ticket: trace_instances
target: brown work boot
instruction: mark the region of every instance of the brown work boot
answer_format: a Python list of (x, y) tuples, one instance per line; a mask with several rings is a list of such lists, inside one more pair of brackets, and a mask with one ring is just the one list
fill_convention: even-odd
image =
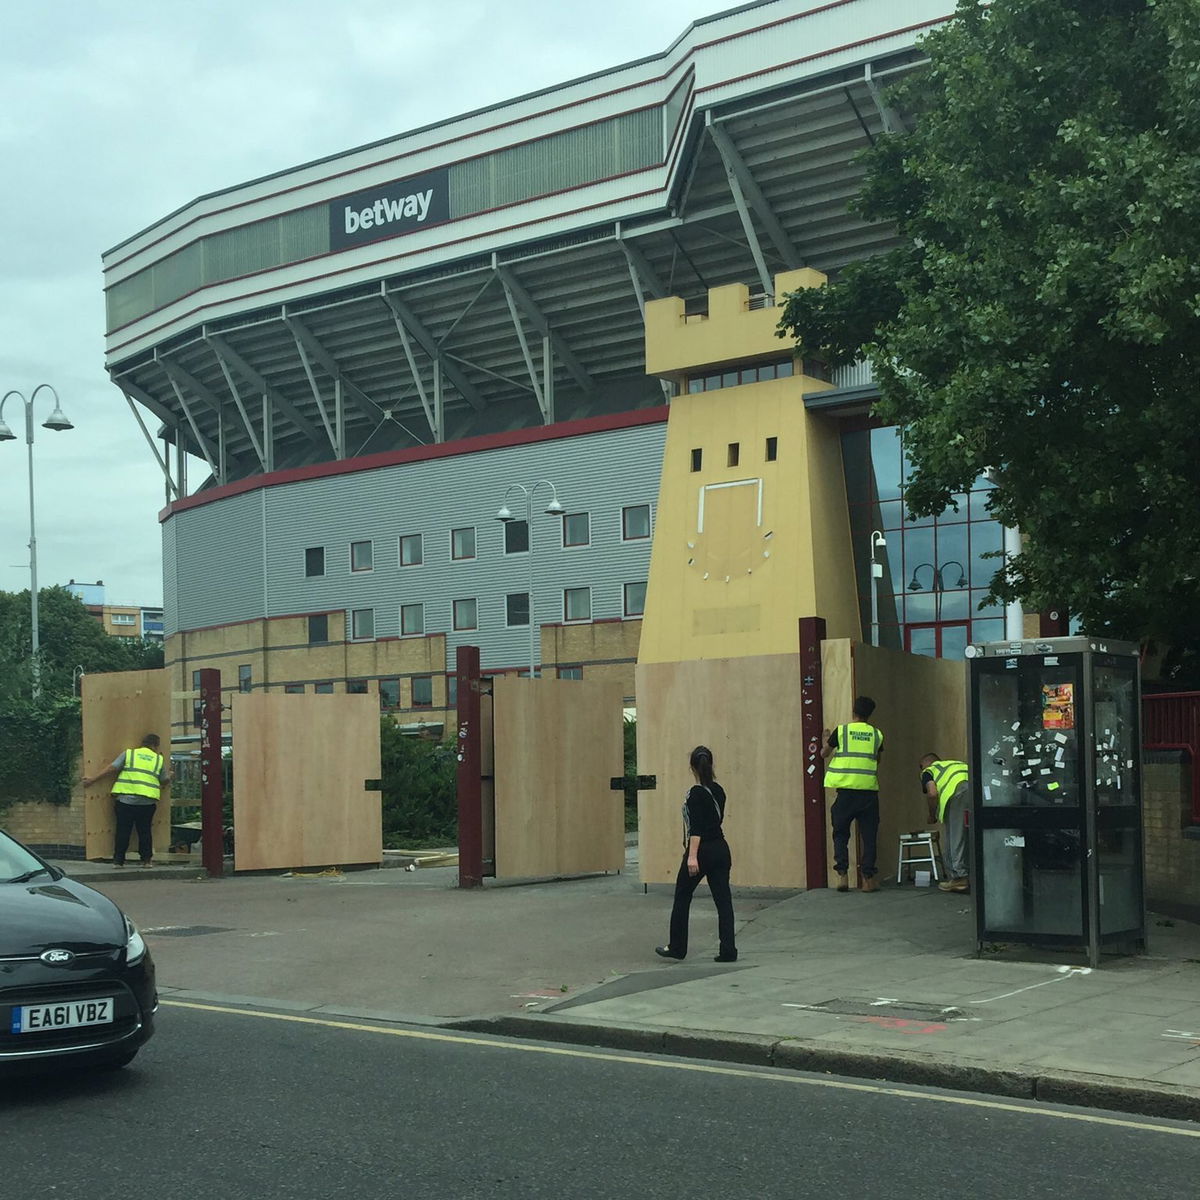
[(864, 893), (871, 893), (879, 891), (879, 884), (876, 876), (863, 878), (861, 889)]
[(836, 873), (836, 891), (841, 892), (846, 892), (849, 890), (848, 883), (848, 877), (847, 873)]
[(939, 882), (937, 886), (940, 891), (947, 892), (965, 893), (969, 891), (969, 879), (966, 877), (958, 877)]

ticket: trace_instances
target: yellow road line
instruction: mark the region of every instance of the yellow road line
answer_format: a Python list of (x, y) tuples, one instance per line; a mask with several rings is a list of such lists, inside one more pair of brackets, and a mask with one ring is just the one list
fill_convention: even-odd
[(1200, 1138), (1200, 1129), (1179, 1128), (1078, 1112), (1051, 1110), (995, 1100), (973, 1099), (874, 1084), (848, 1082), (780, 1072), (780, 1068), (750, 1069), (709, 1065), (681, 1060), (642, 1057), (556, 1046), (539, 1046), (452, 1033), (406, 1029), (251, 1009), (176, 1000), (162, 999), (160, 1003), (166, 1006), (412, 1039), (488, 1047), (497, 1049), (629, 1064), (709, 1074), (769, 1080), (791, 1084), (861, 1092), (1109, 1126), (1195, 1138)]

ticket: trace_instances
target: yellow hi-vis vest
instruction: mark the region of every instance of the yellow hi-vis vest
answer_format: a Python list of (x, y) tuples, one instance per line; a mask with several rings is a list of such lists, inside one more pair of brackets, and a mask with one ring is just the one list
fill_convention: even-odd
[(111, 788), (113, 794), (145, 797), (156, 801), (160, 798), (161, 784), (159, 776), (162, 769), (163, 759), (160, 753), (143, 746), (125, 750), (125, 764)]
[(857, 721), (837, 726), (837, 746), (826, 765), (824, 781), (825, 787), (855, 790), (878, 790), (878, 759), (883, 743), (883, 732), (869, 724)]
[(968, 777), (968, 770), (965, 763), (955, 760), (937, 760), (925, 769), (931, 773), (938, 794), (938, 821), (944, 821), (945, 807)]

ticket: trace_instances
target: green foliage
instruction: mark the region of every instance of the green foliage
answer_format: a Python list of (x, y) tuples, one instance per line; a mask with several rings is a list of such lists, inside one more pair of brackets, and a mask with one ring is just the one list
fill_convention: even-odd
[(457, 841), (456, 751), (453, 743), (443, 743), (404, 734), (389, 717), (382, 717), (381, 724), (383, 835), (385, 848), (414, 848), (455, 845)]
[(81, 749), (81, 728), (79, 702), (72, 697), (58, 697), (44, 693), (38, 701), (25, 698), (11, 698), (0, 703), (0, 812), (14, 799), (39, 800), (62, 804), (69, 803), (74, 777), (74, 767)]
[[(636, 720), (627, 717), (624, 721), (623, 735), (624, 759), (624, 774), (627, 780), (637, 775)], [(638, 793), (636, 788), (627, 784), (624, 790), (625, 814), (625, 828), (627, 832), (635, 832), (638, 827)]]
[(995, 597), (1069, 609), (1092, 631), (1170, 643), (1183, 653), (1200, 648), (1200, 522), (1195, 521), (1200, 483), (1200, 7), (1194, 0), (997, 0), (989, 6), (961, 0), (955, 19), (923, 41), (931, 63), (895, 89), (892, 102), (913, 121), (912, 131), (884, 136), (863, 156), (867, 177), (854, 207), (865, 217), (894, 222), (907, 246), (848, 270), (828, 288), (790, 296), (780, 325), (809, 355), (843, 362), (866, 354), (880, 383), (879, 417), (902, 427), (912, 467), (905, 503), (916, 516), (940, 512), (987, 467), (994, 471), (993, 515), (1024, 534), (1027, 547), (992, 584)]

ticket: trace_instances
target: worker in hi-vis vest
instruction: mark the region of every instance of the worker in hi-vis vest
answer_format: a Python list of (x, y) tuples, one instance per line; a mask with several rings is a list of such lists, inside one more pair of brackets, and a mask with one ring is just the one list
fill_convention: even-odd
[(824, 786), (836, 789), (836, 798), (831, 810), (837, 892), (848, 892), (849, 837), (851, 824), (857, 820), (862, 846), (860, 866), (863, 892), (878, 892), (876, 850), (879, 823), (878, 766), (883, 746), (883, 733), (868, 720), (877, 706), (870, 697), (860, 696), (854, 700), (852, 721), (823, 732), (822, 757), (825, 761)]
[(111, 790), (115, 802), (116, 828), (112, 863), (123, 868), (132, 830), (136, 828), (141, 865), (146, 868), (153, 866), (152, 821), (163, 786), (172, 777), (159, 748), (160, 740), (157, 734), (147, 733), (138, 747), (128, 748), (104, 770), (94, 776), (81, 778), (84, 788), (111, 776), (117, 776)]
[(969, 892), (967, 848), (966, 815), (970, 797), (967, 766), (963, 761), (942, 759), (933, 752), (921, 758), (922, 788), (927, 800), (929, 824), (942, 821), (944, 833), (943, 858), (950, 878), (938, 883), (939, 890), (950, 892)]

